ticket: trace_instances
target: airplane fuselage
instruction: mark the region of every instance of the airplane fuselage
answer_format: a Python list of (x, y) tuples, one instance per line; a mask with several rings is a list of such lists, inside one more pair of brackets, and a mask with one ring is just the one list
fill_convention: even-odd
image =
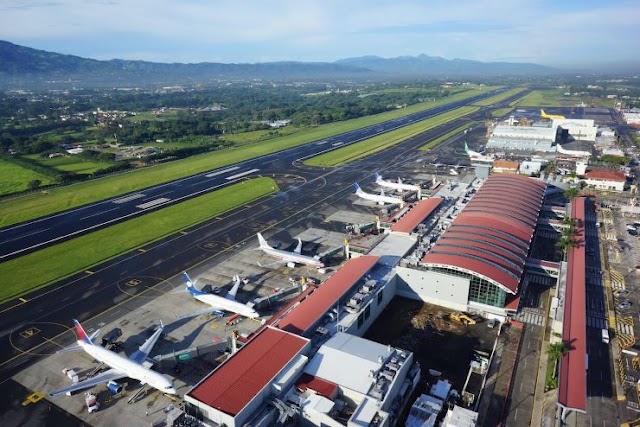
[(144, 384), (147, 384), (155, 388), (164, 393), (172, 394), (176, 393), (171, 381), (161, 374), (145, 367), (131, 360), (98, 345), (92, 345), (80, 340), (76, 342), (84, 351), (95, 359), (107, 365), (124, 373), (129, 377), (137, 380)]
[(323, 268), (325, 264), (316, 259), (316, 258), (292, 252), (281, 250), (270, 247), (261, 247), (264, 253), (276, 258), (289, 262), (305, 265), (311, 266), (317, 268)]
[(418, 191), (420, 188), (417, 186), (408, 184), (398, 183), (387, 181), (380, 179), (376, 181), (376, 184), (380, 185), (380, 186), (389, 188), (402, 191)]
[(360, 190), (356, 194), (361, 198), (379, 203), (400, 204), (404, 204), (404, 201), (402, 199), (383, 195), (370, 194)]
[(205, 294), (201, 295), (193, 295), (196, 299), (217, 309), (231, 312), (239, 314), (245, 317), (254, 318), (259, 317), (259, 314), (252, 308), (243, 303), (223, 297), (211, 294)]

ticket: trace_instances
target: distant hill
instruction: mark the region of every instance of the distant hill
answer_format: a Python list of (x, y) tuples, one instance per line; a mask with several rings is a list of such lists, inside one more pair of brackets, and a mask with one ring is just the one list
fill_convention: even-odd
[(72, 83), (89, 86), (109, 86), (131, 84), (139, 85), (185, 83), (203, 83), (221, 80), (257, 79), (274, 80), (357, 78), (364, 75), (371, 75), (370, 71), (357, 66), (332, 63), (297, 62), (291, 61), (249, 64), (197, 63), (192, 64), (174, 63), (161, 63), (115, 59), (104, 61), (82, 58), (77, 56), (60, 54), (29, 48), (0, 40), (0, 86), (48, 84)]
[(384, 58), (376, 56), (364, 56), (339, 60), (334, 63), (338, 64), (354, 66), (368, 69), (374, 72), (407, 76), (430, 75), (539, 75), (557, 72), (554, 68), (528, 63), (488, 62), (460, 59), (447, 60), (441, 57), (434, 57), (423, 54), (418, 56), (403, 56), (391, 58)]
[(423, 55), (412, 57), (383, 58), (372, 56), (344, 59), (332, 63), (291, 61), (248, 64), (198, 63), (191, 64), (175, 63), (161, 63), (115, 59), (107, 61), (96, 60), (33, 49), (0, 40), (0, 87), (67, 86), (71, 85), (84, 86), (150, 85), (165, 84), (204, 83), (222, 80), (237, 80), (256, 79), (273, 80), (354, 79), (397, 78), (454, 75), (493, 75), (550, 74), (554, 69), (533, 64), (489, 63), (458, 59), (451, 60)]

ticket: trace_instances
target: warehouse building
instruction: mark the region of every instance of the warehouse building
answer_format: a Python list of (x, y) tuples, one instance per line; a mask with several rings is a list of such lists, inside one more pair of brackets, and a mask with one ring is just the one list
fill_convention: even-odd
[(540, 182), (524, 176), (507, 174), (495, 174), (490, 176), (421, 260), (417, 267), (396, 267), (397, 279), (396, 289), (399, 295), (422, 300), (454, 309), (476, 311), (488, 317), (504, 317), (516, 311), (518, 306), (520, 286), (537, 222), (543, 204), (546, 186)]
[(595, 121), (592, 119), (553, 119), (552, 124), (552, 128), (558, 128), (561, 136), (565, 140), (569, 137), (569, 139), (595, 142), (598, 129), (595, 125)]
[(555, 152), (554, 144), (556, 143), (558, 131), (557, 127), (527, 126), (519, 126), (498, 125), (494, 129), (490, 138), (486, 146), (488, 149), (514, 151), (535, 152)]

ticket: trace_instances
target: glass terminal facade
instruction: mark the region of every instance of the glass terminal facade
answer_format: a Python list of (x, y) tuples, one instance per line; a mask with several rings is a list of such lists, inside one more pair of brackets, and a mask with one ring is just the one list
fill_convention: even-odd
[(477, 276), (454, 269), (448, 268), (430, 266), (426, 269), (446, 274), (466, 278), (470, 280), (469, 299), (470, 301), (502, 308), (505, 304), (507, 292), (490, 282)]

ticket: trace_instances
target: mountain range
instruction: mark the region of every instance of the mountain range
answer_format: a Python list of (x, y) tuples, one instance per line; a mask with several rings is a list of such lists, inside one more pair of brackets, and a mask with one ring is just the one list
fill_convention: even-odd
[(133, 60), (98, 60), (34, 49), (0, 40), (0, 87), (47, 85), (105, 86), (186, 83), (205, 83), (223, 80), (240, 80), (253, 79), (276, 80), (363, 79), (395, 79), (429, 77), (521, 75), (532, 74), (536, 75), (551, 74), (558, 71), (552, 68), (529, 63), (484, 62), (461, 59), (452, 60), (424, 55), (389, 58), (370, 56), (343, 59), (333, 62), (299, 62), (289, 61), (248, 64), (202, 63), (161, 63)]

